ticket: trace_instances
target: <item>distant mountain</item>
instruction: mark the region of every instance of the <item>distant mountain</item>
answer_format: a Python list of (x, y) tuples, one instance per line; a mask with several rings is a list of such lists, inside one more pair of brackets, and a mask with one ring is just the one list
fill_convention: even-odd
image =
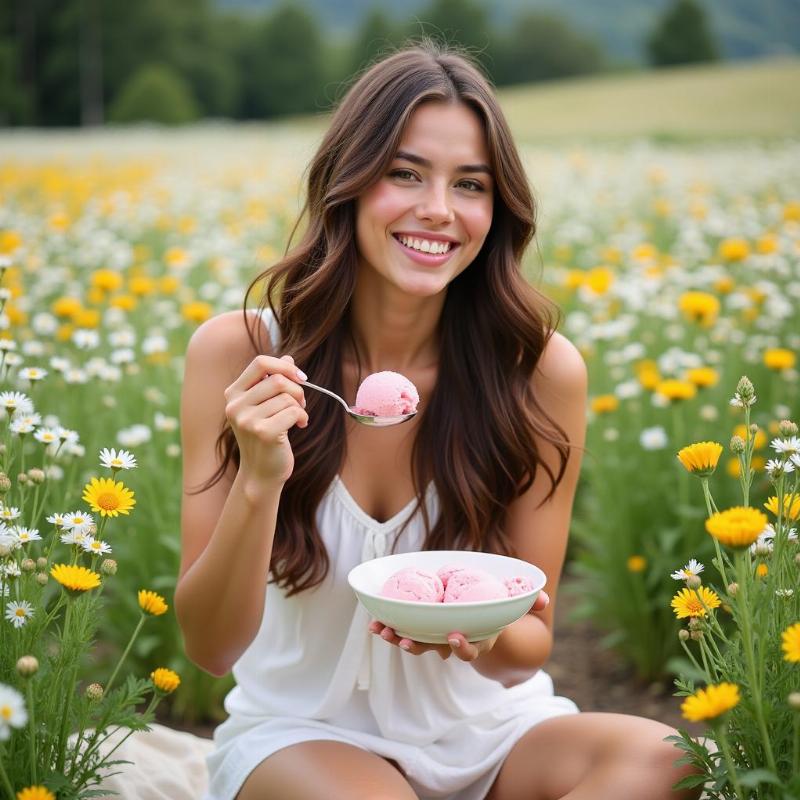
[[(643, 62), (643, 41), (660, 12), (671, 0), (483, 0), (495, 25), (503, 27), (509, 24), (517, 12), (523, 9), (545, 10), (565, 16), (576, 27), (592, 35), (602, 43), (611, 57), (617, 61)], [(725, 56), (729, 58), (747, 58), (800, 52), (800, 2), (796, 0), (706, 0), (703, 4), (710, 16), (712, 28), (718, 38)], [(399, 4), (372, 0), (298, 0), (298, 4), (304, 6), (315, 15), (324, 29), (337, 38), (348, 35), (359, 23), (367, 11), (378, 6), (395, 19), (407, 19), (428, 5), (427, 0), (407, 0), (402, 13), (398, 12)], [(286, 0), (212, 0), (217, 7), (252, 12), (273, 8)]]

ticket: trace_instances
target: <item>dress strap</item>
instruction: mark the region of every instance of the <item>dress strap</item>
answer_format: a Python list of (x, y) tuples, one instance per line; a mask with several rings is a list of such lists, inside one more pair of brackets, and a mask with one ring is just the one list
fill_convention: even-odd
[(272, 346), (274, 352), (279, 352), (281, 345), (281, 335), (277, 320), (270, 307), (268, 306), (264, 308), (252, 309), (251, 312), (257, 315), (267, 328)]

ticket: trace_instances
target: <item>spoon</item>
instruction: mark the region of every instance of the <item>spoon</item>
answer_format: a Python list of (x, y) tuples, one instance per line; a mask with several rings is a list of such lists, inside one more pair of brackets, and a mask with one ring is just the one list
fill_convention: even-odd
[(300, 385), (316, 390), (331, 397), (339, 402), (343, 406), (350, 417), (361, 424), (376, 427), (386, 427), (401, 424), (410, 420), (416, 415), (416, 411), (404, 415), (388, 416), (376, 416), (361, 414), (355, 411), (353, 407), (349, 406), (344, 399), (330, 390), (306, 381), (299, 381)]

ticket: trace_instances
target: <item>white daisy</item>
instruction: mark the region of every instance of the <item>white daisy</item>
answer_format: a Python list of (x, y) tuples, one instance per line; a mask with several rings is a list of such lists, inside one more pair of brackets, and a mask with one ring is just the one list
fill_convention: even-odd
[(64, 525), (64, 515), (58, 513), (54, 513), (46, 518), (46, 521), (52, 524), (58, 528), (62, 528)]
[(58, 436), (62, 441), (66, 441), (76, 443), (78, 442), (80, 437), (78, 432), (61, 426), (56, 426), (56, 432)]
[(95, 524), (92, 515), (86, 512), (78, 511), (63, 514), (63, 521), (62, 525), (65, 530), (78, 531), (85, 534), (89, 533), (91, 528)]
[(698, 574), (704, 570), (704, 565), (695, 559), (691, 559), (683, 568), (672, 573), (671, 572), (671, 577), (676, 580), (683, 581), (693, 576), (700, 575)]
[(0, 570), (6, 578), (18, 578), (21, 574), (21, 570), (18, 564), (14, 560), (1, 565), (0, 566)]
[(38, 367), (26, 367), (18, 371), (18, 377), (31, 382), (35, 382), (41, 380), (47, 376), (47, 371)]
[(100, 342), (100, 337), (97, 331), (90, 329), (76, 329), (73, 333), (71, 338), (73, 343), (80, 349), (93, 349), (99, 346)]
[(57, 431), (51, 428), (39, 427), (34, 434), (36, 440), (46, 444), (52, 444), (59, 441)]
[(647, 450), (657, 450), (664, 449), (668, 443), (668, 438), (665, 429), (661, 426), (656, 426), (643, 429), (640, 435), (640, 443), (643, 448)]
[(781, 473), (788, 474), (794, 471), (795, 466), (791, 460), (784, 461), (770, 460), (766, 463), (765, 470), (771, 477), (778, 477)]
[(789, 456), (794, 455), (800, 452), (800, 437), (796, 436), (781, 439), (777, 438), (771, 442), (771, 446), (776, 452), (789, 454)]
[(0, 404), (8, 411), (14, 411), (25, 406), (25, 404), (31, 402), (29, 398), (23, 393), (12, 391), (7, 391), (5, 392), (0, 392)]
[(86, 384), (90, 380), (88, 373), (84, 370), (77, 367), (66, 369), (63, 374), (65, 382), (70, 385), (81, 384)]
[(88, 537), (81, 545), (85, 551), (96, 555), (112, 553), (112, 549), (108, 543), (104, 541), (95, 539), (91, 537)]
[(11, 339), (0, 339), (0, 351), (8, 351), (17, 349), (17, 342)]
[(5, 521), (9, 521), (17, 519), (21, 515), (21, 511), (16, 507), (12, 507), (4, 506), (0, 511), (0, 518)]
[(34, 425), (22, 418), (11, 421), (9, 428), (11, 433), (19, 435), (30, 433), (34, 431)]
[(11, 728), (22, 728), (27, 724), (28, 716), (25, 706), (23, 695), (11, 687), (0, 683), (0, 741), (5, 741), (9, 739), (11, 734)]
[(165, 450), (166, 454), (171, 458), (176, 458), (180, 456), (181, 452), (180, 444), (175, 443), (171, 443), (167, 445)]
[(19, 420), (33, 425), (35, 426), (41, 424), (41, 415), (37, 412), (26, 414), (22, 414), (16, 411), (12, 419), (15, 421)]
[(70, 545), (75, 545), (83, 547), (84, 543), (92, 538), (90, 534), (80, 530), (69, 530), (66, 532), (61, 534), (60, 540), (63, 544)]
[(52, 356), (49, 362), (51, 368), (58, 372), (63, 372), (70, 368), (70, 362), (67, 358), (60, 356)]
[(790, 456), (790, 460), (792, 464), (796, 467), (800, 468), (800, 454), (795, 453)]
[(177, 430), (179, 422), (177, 418), (165, 415), (159, 411), (156, 411), (154, 417), (156, 430), (171, 432)]
[(23, 600), (19, 602), (13, 601), (7, 603), (5, 614), (6, 619), (13, 624), (15, 628), (21, 628), (33, 615), (33, 606), (28, 602)]
[(126, 450), (120, 450), (118, 451), (114, 448), (103, 448), (100, 452), (100, 462), (102, 466), (114, 470), (118, 470), (122, 469), (127, 470), (137, 467), (135, 456)]
[(30, 529), (22, 527), (17, 527), (13, 534), (20, 545), (28, 544), (33, 541), (40, 541), (41, 539), (38, 529)]

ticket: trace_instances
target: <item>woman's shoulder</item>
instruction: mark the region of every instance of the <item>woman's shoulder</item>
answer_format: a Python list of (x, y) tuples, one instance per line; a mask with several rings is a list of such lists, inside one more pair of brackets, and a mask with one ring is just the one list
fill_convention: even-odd
[(533, 387), (539, 396), (544, 393), (558, 399), (568, 395), (573, 398), (587, 395), (588, 377), (586, 364), (578, 348), (561, 333), (554, 331), (547, 341), (532, 377)]

